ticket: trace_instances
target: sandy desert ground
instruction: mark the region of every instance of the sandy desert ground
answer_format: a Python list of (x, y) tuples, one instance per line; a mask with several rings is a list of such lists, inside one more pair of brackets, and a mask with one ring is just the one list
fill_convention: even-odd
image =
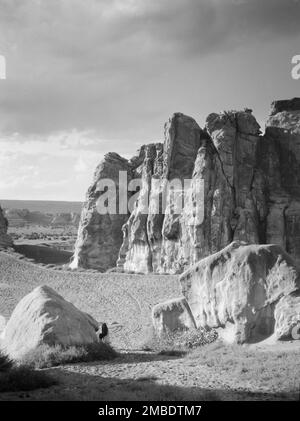
[(82, 310), (87, 311), (99, 321), (106, 321), (110, 328), (112, 345), (120, 352), (118, 358), (112, 361), (65, 365), (47, 370), (59, 380), (59, 384), (48, 389), (41, 389), (30, 392), (0, 393), (0, 400), (176, 400), (299, 400), (300, 359), (300, 344), (284, 343), (280, 345), (246, 346), (225, 346), (217, 342), (184, 354), (149, 352), (143, 350), (145, 341), (151, 330), (151, 309), (153, 305), (166, 299), (181, 295), (177, 276), (147, 276), (111, 273), (107, 274), (95, 273), (91, 271), (71, 272), (43, 267), (25, 259), (20, 255), (9, 252), (0, 252), (0, 314), (8, 318), (19, 300), (38, 285), (45, 284), (49, 285)]

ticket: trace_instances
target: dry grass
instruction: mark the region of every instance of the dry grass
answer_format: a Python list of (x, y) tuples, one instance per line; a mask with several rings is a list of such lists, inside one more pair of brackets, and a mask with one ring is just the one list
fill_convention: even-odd
[(185, 358), (197, 362), (197, 365), (202, 365), (210, 368), (215, 373), (221, 377), (230, 378), (233, 384), (247, 383), (258, 390), (266, 388), (269, 390), (285, 393), (300, 393), (300, 350), (290, 351), (273, 351), (272, 348), (258, 351), (257, 349), (250, 346), (230, 345), (225, 345), (218, 341), (214, 343), (201, 348), (196, 349), (187, 354)]
[(147, 338), (143, 347), (143, 350), (148, 351), (155, 351), (161, 355), (176, 356), (184, 355), (192, 349), (214, 342), (217, 338), (217, 332), (213, 329), (205, 329), (201, 328), (192, 330), (169, 332), (171, 331), (165, 332), (162, 336), (158, 336), (155, 332), (153, 328), (151, 328)]
[(103, 343), (97, 343), (84, 346), (61, 347), (61, 345), (51, 346), (45, 344), (40, 346), (36, 349), (28, 352), (21, 360), (21, 365), (28, 367), (37, 369), (48, 368), (61, 365), (82, 362), (88, 362), (108, 360), (115, 358), (118, 355), (110, 345)]

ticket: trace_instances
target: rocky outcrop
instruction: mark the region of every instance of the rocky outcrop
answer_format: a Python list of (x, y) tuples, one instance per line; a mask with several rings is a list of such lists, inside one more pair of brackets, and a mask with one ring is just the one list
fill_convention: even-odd
[(78, 227), (80, 220), (80, 215), (72, 212), (73, 213), (59, 213), (54, 215), (51, 220), (50, 225), (53, 227), (57, 227), (74, 226)]
[[(110, 180), (115, 184), (117, 197), (119, 192), (119, 172), (122, 171), (129, 175), (130, 181), (131, 166), (127, 160), (114, 153), (108, 153), (95, 171), (93, 183), (88, 190), (85, 203), (84, 203), (79, 226), (77, 240), (75, 246), (75, 251), (70, 268), (85, 267), (83, 268), (106, 269), (115, 266), (119, 253), (123, 238), (122, 233), (122, 227), (126, 222), (128, 218), (128, 213), (120, 214), (115, 211), (110, 213), (101, 214), (98, 209), (98, 200), (104, 192), (104, 188), (101, 184), (101, 180)], [(118, 206), (118, 200), (116, 204), (116, 210), (119, 211)]]
[(13, 312), (6, 326), (2, 335), (1, 346), (10, 357), (14, 359), (18, 359), (28, 352), (35, 349), (42, 344), (69, 346), (84, 345), (99, 342), (96, 333), (99, 324), (89, 315), (79, 310), (72, 304), (66, 301), (58, 294), (54, 290), (47, 286), (40, 286), (34, 290), (20, 301)]
[(292, 328), (296, 323), (300, 323), (299, 301), (300, 283), (300, 275), (293, 260), (279, 245), (248, 245), (238, 242), (234, 242), (222, 250), (200, 261), (181, 275), (180, 280), (183, 294), (188, 303), (196, 323), (197, 327), (222, 328), (223, 338), (230, 331), (231, 341), (240, 343), (249, 342), (257, 342), (275, 333), (278, 338), (289, 337)]
[(5, 328), (6, 324), (6, 320), (4, 316), (0, 315), (0, 339), (1, 341), (2, 334)]
[(8, 226), (8, 222), (6, 218), (4, 216), (2, 210), (0, 206), (0, 249), (3, 248), (12, 247), (13, 244), (11, 239), (9, 235), (7, 234)]
[(274, 314), (275, 322), (275, 334), (277, 339), (283, 340), (296, 339), (300, 339), (300, 290), (296, 291), (296, 292), (282, 298), (280, 300), (276, 306)]
[(22, 227), (28, 225), (39, 225), (47, 227), (63, 227), (74, 226), (78, 227), (80, 216), (79, 214), (74, 212), (68, 213), (60, 213), (56, 214), (46, 213), (38, 211), (30, 211), (27, 209), (17, 209), (11, 208), (5, 210), (5, 216), (8, 221), (10, 227)]
[[(165, 126), (165, 139), (163, 144), (158, 143), (143, 146), (136, 157), (128, 161), (115, 154), (108, 154), (96, 172), (93, 183), (89, 190), (82, 214), (72, 267), (108, 268), (117, 265), (121, 270), (146, 273), (181, 273), (201, 259), (222, 249), (235, 240), (256, 244), (274, 243), (281, 246), (296, 259), (300, 261), (300, 100), (296, 98), (289, 101), (277, 101), (272, 104), (271, 115), (267, 123), (265, 135), (261, 135), (259, 126), (250, 109), (211, 114), (207, 117), (205, 128), (201, 129), (193, 119), (180, 113), (174, 114)], [(102, 193), (95, 186), (105, 178), (118, 179), (117, 171), (127, 171), (128, 181), (137, 178), (141, 181), (140, 190), (134, 206), (127, 214), (99, 215), (95, 205)], [(183, 200), (183, 208), (179, 210), (177, 204)], [(123, 239), (121, 235), (121, 225), (123, 230)]]
[(196, 328), (196, 324), (194, 318), (192, 314), (189, 306), (185, 298), (179, 298), (175, 300), (170, 300), (164, 303), (159, 304), (153, 307), (152, 312), (152, 320), (155, 331), (159, 336), (161, 336), (166, 333), (181, 330), (187, 330)]
[(272, 114), (267, 123), (265, 136), (260, 141), (258, 152), (258, 169), (257, 174), (263, 181), (261, 188), (265, 210), (263, 211), (262, 228), (263, 235), (261, 241), (267, 243), (275, 243), (280, 245), (300, 263), (300, 99), (296, 98), (290, 101), (275, 101), (272, 105)]

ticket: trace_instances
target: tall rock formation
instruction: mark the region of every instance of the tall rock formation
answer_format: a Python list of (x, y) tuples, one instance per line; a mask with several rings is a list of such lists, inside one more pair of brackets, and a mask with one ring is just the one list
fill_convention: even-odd
[(263, 186), (265, 207), (267, 210), (264, 224), (263, 237), (261, 240), (266, 243), (272, 243), (279, 244), (300, 262), (300, 98), (287, 101), (276, 101), (272, 103), (271, 116), (267, 122), (265, 135), (260, 141), (258, 153), (258, 166), (264, 179)]
[[(199, 260), (222, 249), (233, 241), (238, 240), (250, 243), (274, 243), (279, 245), (299, 260), (300, 252), (300, 99), (276, 101), (272, 104), (271, 115), (267, 123), (265, 135), (261, 135), (259, 126), (250, 109), (211, 114), (207, 117), (205, 128), (201, 129), (193, 119), (180, 113), (174, 114), (165, 126), (165, 139), (163, 145), (159, 143), (143, 146), (136, 157), (128, 161), (115, 154), (108, 154), (97, 170), (83, 209), (72, 267), (80, 266), (106, 269), (116, 265), (124, 271), (166, 273), (181, 273)], [(129, 181), (138, 177), (141, 182), (139, 194), (134, 206), (127, 215), (99, 215), (95, 205), (101, 194), (95, 186), (104, 178), (118, 179), (119, 170), (127, 172)], [(178, 201), (184, 205), (182, 209), (178, 208)], [(120, 231), (123, 224), (123, 240)]]
[(3, 248), (12, 247), (13, 243), (10, 237), (7, 233), (8, 227), (8, 223), (6, 217), (5, 219), (1, 206), (0, 208), (0, 249)]
[(99, 182), (105, 179), (111, 180), (115, 183), (118, 194), (119, 178), (119, 172), (124, 171), (130, 174), (130, 166), (127, 160), (114, 153), (108, 153), (104, 158), (95, 171), (93, 183), (88, 190), (85, 203), (84, 203), (79, 224), (77, 240), (75, 246), (75, 251), (70, 268), (74, 269), (79, 267), (105, 270), (111, 267), (115, 266), (122, 243), (122, 227), (128, 219), (128, 215), (116, 213), (99, 214), (97, 207), (98, 199), (105, 192)]

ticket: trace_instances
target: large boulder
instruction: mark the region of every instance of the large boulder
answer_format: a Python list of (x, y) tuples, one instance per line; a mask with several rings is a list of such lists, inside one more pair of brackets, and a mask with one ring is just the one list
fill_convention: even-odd
[(189, 306), (185, 298), (180, 298), (166, 301), (153, 307), (152, 312), (152, 320), (155, 331), (159, 336), (161, 336), (166, 333), (171, 332), (196, 328), (195, 320), (192, 314)]
[(89, 315), (77, 309), (74, 305), (67, 301), (52, 289), (47, 286), (40, 286), (27, 295), (18, 303), (9, 320), (2, 335), (2, 347), (8, 353), (10, 357), (16, 359), (20, 358), (29, 351), (36, 348), (42, 344), (54, 345), (59, 344), (63, 346), (81, 345), (85, 345), (97, 342), (98, 340), (96, 333), (99, 324)]
[[(300, 276), (294, 261), (279, 245), (249, 245), (239, 242), (234, 242), (222, 250), (200, 261), (181, 275), (180, 280), (183, 294), (187, 299), (196, 323), (197, 327), (206, 327), (230, 329), (230, 335), (231, 340), (239, 343), (259, 341), (273, 334), (275, 322), (274, 311), (279, 300), (287, 300), (289, 296), (300, 289)], [(295, 305), (291, 310), (291, 315), (286, 315), (285, 326), (293, 319), (299, 305)], [(281, 301), (281, 312), (288, 308), (288, 301)], [(275, 330), (279, 331), (280, 322), (278, 316)]]

